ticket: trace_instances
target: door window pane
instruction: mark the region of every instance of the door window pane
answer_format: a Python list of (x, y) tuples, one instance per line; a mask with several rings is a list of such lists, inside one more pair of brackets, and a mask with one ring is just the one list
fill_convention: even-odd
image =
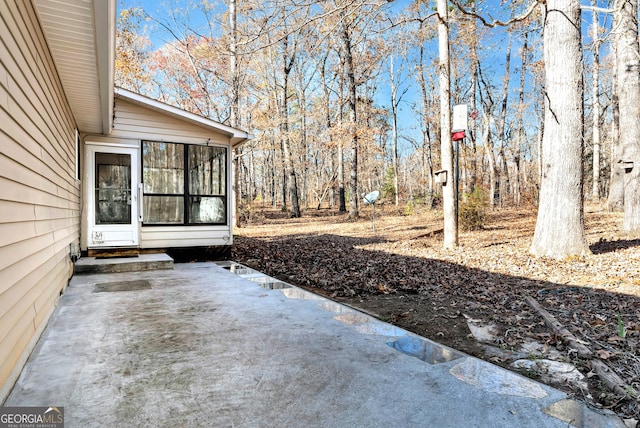
[(95, 220), (96, 224), (131, 224), (131, 156), (127, 154), (105, 153), (95, 153)]

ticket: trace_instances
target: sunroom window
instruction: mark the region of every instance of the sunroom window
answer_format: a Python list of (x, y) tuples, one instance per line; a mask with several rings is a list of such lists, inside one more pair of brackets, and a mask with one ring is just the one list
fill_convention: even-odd
[(226, 192), (226, 163), (227, 149), (222, 147), (144, 141), (143, 146), (143, 184), (144, 202), (143, 225), (184, 225), (227, 224)]

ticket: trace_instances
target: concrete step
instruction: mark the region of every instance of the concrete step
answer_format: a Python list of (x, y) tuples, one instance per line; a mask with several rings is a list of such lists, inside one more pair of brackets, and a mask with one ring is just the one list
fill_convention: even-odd
[(112, 257), (106, 258), (84, 257), (75, 262), (74, 273), (77, 274), (113, 273), (126, 272), (173, 269), (174, 261), (169, 255), (163, 253), (161, 254), (142, 254), (132, 257)]

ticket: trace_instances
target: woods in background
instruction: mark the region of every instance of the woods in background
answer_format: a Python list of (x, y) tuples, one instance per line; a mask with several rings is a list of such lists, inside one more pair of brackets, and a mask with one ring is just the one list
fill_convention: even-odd
[[(587, 251), (581, 224), (583, 198), (607, 199), (611, 209), (625, 209), (625, 229), (634, 234), (640, 229), (640, 94), (638, 52), (637, 0), (593, 1), (582, 6), (577, 0), (521, 1), (454, 1), (439, 5), (429, 1), (398, 2), (353, 0), (333, 0), (304, 3), (293, 0), (263, 1), (187, 1), (163, 14), (134, 7), (134, 0), (122, 3), (118, 22), (116, 84), (252, 133), (257, 137), (236, 153), (238, 176), (236, 189), (240, 205), (261, 202), (300, 217), (306, 208), (335, 207), (358, 218), (361, 193), (379, 189), (385, 202), (402, 210), (415, 203), (438, 206), (444, 193), (434, 174), (448, 157), (440, 100), (445, 88), (449, 105), (467, 104), (470, 112), (469, 129), (458, 150), (461, 193), (483, 193), (491, 207), (539, 203), (546, 218), (540, 218), (531, 252), (555, 257)], [(438, 24), (447, 28), (449, 53), (444, 63), (438, 43)], [(558, 228), (576, 231), (559, 249), (548, 240), (558, 236)], [(449, 88), (441, 77), (445, 66), (449, 68)]]

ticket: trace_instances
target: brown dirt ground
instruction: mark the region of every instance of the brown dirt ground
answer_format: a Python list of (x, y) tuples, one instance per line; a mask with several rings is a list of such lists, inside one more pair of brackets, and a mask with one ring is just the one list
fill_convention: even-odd
[[(285, 281), (355, 307), (386, 321), (459, 350), (504, 366), (522, 355), (519, 346), (530, 340), (561, 352), (560, 360), (572, 362), (588, 377), (589, 391), (577, 390), (567, 384), (554, 385), (595, 406), (612, 409), (622, 417), (640, 419), (640, 399), (616, 396), (594, 375), (589, 358), (579, 357), (563, 339), (546, 325), (539, 313), (526, 302), (525, 296), (531, 296), (573, 334), (633, 388), (640, 389), (640, 239), (633, 239), (621, 233), (622, 213), (609, 213), (600, 205), (591, 204), (585, 209), (586, 237), (593, 254), (560, 261), (532, 257), (528, 252), (536, 220), (535, 208), (501, 209), (488, 213), (482, 230), (460, 232), (460, 247), (450, 251), (442, 248), (442, 216), (438, 211), (417, 209), (412, 215), (400, 215), (398, 210), (378, 207), (373, 230), (370, 207), (361, 207), (361, 220), (349, 221), (346, 214), (331, 210), (306, 210), (302, 219), (291, 219), (284, 213), (256, 205), (250, 210), (250, 221), (237, 229), (232, 252), (234, 260)], [(497, 325), (497, 333), (491, 343), (480, 344), (471, 334), (465, 316)]]

